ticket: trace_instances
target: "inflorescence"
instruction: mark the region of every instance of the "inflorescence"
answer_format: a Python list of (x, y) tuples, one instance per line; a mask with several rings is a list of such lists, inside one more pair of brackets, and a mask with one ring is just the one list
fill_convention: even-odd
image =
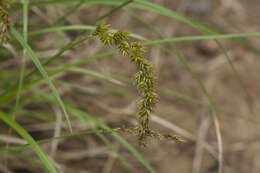
[(127, 56), (130, 57), (130, 61), (134, 63), (137, 68), (137, 72), (134, 77), (134, 82), (137, 87), (139, 93), (141, 98), (138, 102), (139, 111), (138, 112), (138, 120), (139, 122), (137, 127), (133, 128), (118, 128), (122, 131), (137, 134), (138, 137), (139, 145), (145, 146), (145, 141), (146, 137), (155, 137), (161, 139), (166, 139), (178, 141), (182, 141), (179, 137), (170, 135), (161, 134), (150, 129), (149, 124), (149, 118), (151, 114), (154, 110), (158, 97), (155, 91), (155, 78), (153, 72), (152, 66), (148, 60), (144, 57), (145, 47), (141, 43), (137, 42), (130, 42), (128, 38), (129, 33), (122, 30), (120, 30), (114, 33), (108, 33), (109, 25), (105, 24), (100, 24), (102, 25), (97, 26), (95, 30), (92, 35), (98, 37), (102, 41), (104, 45), (109, 46), (115, 46), (123, 56)]
[(1, 44), (6, 43), (9, 39), (9, 32), (8, 34), (11, 25), (10, 18), (8, 10), (9, 7), (8, 0), (0, 0), (0, 30), (1, 28), (0, 37), (0, 42)]

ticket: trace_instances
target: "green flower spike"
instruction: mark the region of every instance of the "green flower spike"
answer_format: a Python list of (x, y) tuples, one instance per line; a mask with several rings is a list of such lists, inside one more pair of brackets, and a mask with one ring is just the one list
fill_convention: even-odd
[(159, 139), (166, 139), (170, 140), (181, 141), (181, 139), (176, 136), (168, 135), (164, 135), (154, 131), (150, 129), (149, 124), (149, 118), (151, 114), (154, 110), (158, 97), (155, 91), (155, 78), (153, 73), (152, 66), (149, 61), (145, 60), (144, 54), (146, 50), (142, 44), (138, 42), (129, 42), (128, 37), (129, 33), (122, 30), (120, 30), (115, 33), (107, 33), (110, 25), (104, 24), (100, 24), (102, 25), (97, 26), (95, 30), (92, 35), (98, 37), (102, 41), (104, 45), (111, 46), (115, 46), (123, 56), (129, 56), (131, 62), (135, 64), (137, 68), (137, 72), (134, 77), (134, 82), (137, 87), (139, 93), (141, 98), (138, 102), (139, 111), (138, 112), (138, 126), (133, 128), (123, 128), (119, 130), (126, 132), (137, 134), (139, 143), (142, 146), (147, 146), (145, 141), (146, 137), (155, 137)]

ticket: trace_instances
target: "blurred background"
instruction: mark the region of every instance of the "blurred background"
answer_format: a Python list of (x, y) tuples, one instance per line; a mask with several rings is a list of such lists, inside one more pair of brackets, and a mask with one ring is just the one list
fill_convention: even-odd
[[(164, 43), (153, 45), (147, 45), (146, 56), (153, 65), (155, 74), (157, 78), (157, 89), (159, 97), (159, 101), (150, 121), (151, 128), (161, 132), (180, 136), (185, 139), (186, 143), (177, 143), (165, 140), (148, 139), (146, 148), (138, 146), (137, 136), (125, 133), (118, 134), (134, 147), (153, 168), (157, 173), (216, 173), (219, 168), (218, 143), (214, 121), (214, 114), (208, 98), (203, 91), (203, 84), (214, 104), (222, 138), (223, 156), (223, 172), (230, 173), (255, 173), (260, 172), (260, 120), (259, 116), (260, 108), (260, 83), (259, 79), (260, 67), (259, 54), (260, 40), (257, 36), (240, 38), (243, 43), (228, 39), (210, 40), (191, 40), (191, 37), (186, 40), (172, 43)], [(51, 77), (62, 98), (65, 103), (73, 106), (112, 128), (121, 127), (131, 127), (137, 124), (137, 113), (136, 101), (138, 97), (137, 91), (131, 80), (136, 70), (135, 65), (131, 63), (128, 58), (116, 53), (61, 71)], [(59, 172), (68, 173), (116, 173), (129, 172), (140, 173), (153, 172), (145, 167), (131, 152), (109, 133), (105, 133), (104, 136), (94, 134), (55, 140), (40, 145), (47, 154)], [(38, 5), (29, 8), (29, 33), (28, 42), (39, 59), (43, 62), (56, 53), (79, 34), (81, 30), (59, 30), (37, 34), (39, 30), (64, 26), (92, 25), (97, 18), (106, 14), (116, 7), (108, 2), (102, 4), (92, 1), (78, 1), (73, 3)], [(148, 0), (153, 4), (169, 10), (172, 16), (176, 14), (189, 18), (199, 23), (226, 34), (252, 33), (260, 30), (260, 6), (258, 0)], [(138, 8), (131, 2), (119, 10), (105, 17), (102, 22), (110, 24), (112, 29), (122, 29), (150, 40), (160, 40), (164, 38), (207, 35), (196, 28), (169, 15), (166, 10), (159, 13), (160, 9), (150, 10), (148, 6)], [(46, 82), (42, 80), (35, 83), (22, 91), (20, 105), (17, 111), (16, 120), (36, 140), (69, 134), (69, 130), (62, 112), (59, 106), (49, 101), (52, 94)], [(5, 173), (11, 172), (18, 173), (46, 172), (34, 152), (29, 147), (18, 151), (1, 150), (0, 165), (0, 172)], [(12, 39), (11, 42), (0, 48), (1, 92), (3, 93), (18, 81), (21, 67), (22, 47)], [(112, 49), (106, 47), (97, 39), (90, 39), (66, 51), (44, 68), (50, 73), (64, 66), (82, 61)], [(19, 145), (27, 143), (14, 132), (9, 133), (9, 127), (1, 120), (0, 125), (0, 144)], [(100, 127), (98, 123), (71, 116), (71, 121), (73, 132), (78, 132)], [(18, 8), (10, 14), (14, 25), (22, 34), (23, 18), (21, 3), (17, 2), (12, 6)], [(15, 104), (15, 94), (2, 104), (1, 109), (10, 115)], [(28, 56), (26, 66), (26, 73), (36, 67)], [(32, 81), (41, 75), (37, 73), (24, 83)], [(242, 44), (255, 46), (256, 50)], [(37, 3), (37, 0), (30, 0), (29, 3)], [(200, 79), (202, 85), (197, 81), (196, 76)], [(86, 31), (85, 35), (89, 34), (93, 31)], [(117, 0), (118, 5), (124, 3)]]

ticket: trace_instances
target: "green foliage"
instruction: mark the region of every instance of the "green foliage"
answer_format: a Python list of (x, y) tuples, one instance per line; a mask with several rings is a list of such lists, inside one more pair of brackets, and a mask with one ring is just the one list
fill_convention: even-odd
[(57, 171), (47, 156), (42, 150), (36, 142), (26, 130), (21, 126), (10, 118), (4, 113), (0, 111), (0, 120), (2, 120), (11, 127), (21, 136), (25, 139), (35, 152), (41, 160), (48, 171), (48, 172), (53, 173), (57, 173)]
[(34, 52), (31, 48), (25, 41), (21, 35), (13, 28), (11, 28), (11, 32), (12, 34), (26, 50), (28, 54), (31, 58), (34, 63), (42, 75), (46, 80), (53, 93), (60, 105), (64, 113), (65, 117), (67, 121), (68, 126), (70, 130), (71, 133), (72, 131), (72, 129), (68, 114), (64, 104), (57, 90), (49, 76), (43, 67), (37, 56), (36, 56)]

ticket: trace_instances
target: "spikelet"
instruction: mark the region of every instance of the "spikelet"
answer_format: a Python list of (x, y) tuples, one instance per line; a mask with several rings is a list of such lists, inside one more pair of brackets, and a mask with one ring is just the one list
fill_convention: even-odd
[(92, 35), (98, 37), (102, 41), (104, 45), (109, 46), (115, 46), (123, 56), (129, 56), (131, 62), (135, 64), (137, 68), (137, 72), (134, 76), (134, 82), (137, 87), (139, 93), (141, 97), (137, 103), (139, 108), (138, 113), (138, 123), (137, 127), (131, 128), (123, 128), (120, 130), (130, 133), (135, 133), (138, 137), (139, 145), (146, 146), (146, 137), (155, 137), (161, 139), (169, 139), (178, 141), (182, 141), (176, 136), (168, 135), (164, 135), (154, 131), (150, 129), (149, 124), (149, 118), (151, 114), (154, 110), (158, 97), (155, 90), (155, 78), (153, 72), (152, 66), (150, 63), (144, 56), (146, 49), (141, 43), (137, 42), (129, 42), (128, 37), (129, 33), (122, 30), (120, 30), (115, 33), (108, 33), (109, 27), (111, 25), (104, 24), (100, 24), (102, 25), (97, 26), (95, 30)]

